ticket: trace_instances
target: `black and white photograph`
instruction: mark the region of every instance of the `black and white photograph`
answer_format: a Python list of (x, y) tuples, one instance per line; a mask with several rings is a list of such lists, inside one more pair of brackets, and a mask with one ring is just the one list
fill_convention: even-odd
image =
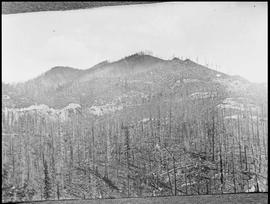
[(3, 1), (2, 6), (2, 64), (1, 68), (2, 78), (2, 203), (75, 204), (226, 204), (234, 203), (249, 204), (268, 204), (268, 2), (214, 2), (198, 1), (194, 2), (148, 1), (101, 1), (23, 2)]

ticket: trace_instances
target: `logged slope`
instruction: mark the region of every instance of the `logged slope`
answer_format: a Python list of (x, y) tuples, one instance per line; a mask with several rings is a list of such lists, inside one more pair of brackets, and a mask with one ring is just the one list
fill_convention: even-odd
[(77, 198), (81, 199), (94, 198), (110, 198), (204, 194), (250, 192), (268, 192), (267, 176), (268, 168), (268, 139), (266, 87), (251, 83), (246, 80), (209, 69), (190, 60), (182, 60), (175, 58), (171, 60), (164, 60), (140, 53), (112, 62), (103, 62), (87, 70), (79, 70), (68, 68), (54, 68), (37, 78), (22, 84), (14, 85), (3, 84), (2, 122), (3, 170), (2, 176), (4, 192), (2, 196), (3, 200), (59, 199)]
[(265, 87), (253, 84), (245, 80), (238, 77), (233, 77), (213, 70), (187, 59), (183, 61), (177, 58), (170, 60), (163, 60), (149, 55), (141, 54), (135, 54), (111, 63), (106, 61), (102, 62), (87, 70), (82, 70), (66, 67), (57, 67), (53, 68), (42, 75), (30, 81), (13, 86), (4, 84), (2, 89), (4, 95), (10, 97), (3, 102), (6, 107), (15, 107), (20, 108), (36, 104), (44, 104), (54, 108), (62, 108), (71, 103), (79, 103), (84, 106), (101, 105), (103, 104), (94, 104), (94, 101), (100, 100), (109, 103), (124, 95), (134, 95), (134, 91), (141, 96), (148, 97), (150, 94), (154, 96), (162, 95), (166, 96), (171, 95), (175, 95), (191, 94), (196, 92), (211, 91), (217, 89), (219, 93), (237, 96), (248, 96), (258, 101), (265, 100)]
[[(139, 90), (144, 94), (149, 91), (150, 86), (153, 92), (158, 92), (158, 88), (164, 87), (166, 92), (177, 87), (179, 83), (191, 82), (195, 84), (208, 82), (214, 79), (218, 76), (223, 79), (229, 76), (212, 70), (188, 60), (183, 61), (178, 59), (168, 60), (163, 60), (149, 55), (139, 54), (135, 54), (111, 63), (105, 61), (87, 70), (80, 70), (67, 67), (57, 67), (53, 68), (42, 75), (30, 81), (13, 86), (3, 86), (3, 94), (10, 96), (10, 101), (14, 101), (13, 106), (20, 108), (38, 103), (44, 103), (49, 106), (61, 108), (70, 103), (82, 103), (87, 105), (91, 105), (91, 100), (102, 97), (104, 92), (109, 92), (113, 95), (123, 94), (127, 88), (130, 89)], [(190, 83), (186, 86), (194, 86)], [(128, 86), (132, 84), (132, 89)]]
[(46, 72), (42, 75), (36, 78), (29, 82), (27, 83), (32, 83), (34, 87), (35, 85), (36, 84), (40, 84), (38, 85), (47, 88), (56, 88), (60, 86), (64, 86), (69, 83), (73, 81), (82, 74), (83, 71), (81, 70), (68, 67), (63, 67), (57, 66), (59, 67), (55, 67), (50, 70)]

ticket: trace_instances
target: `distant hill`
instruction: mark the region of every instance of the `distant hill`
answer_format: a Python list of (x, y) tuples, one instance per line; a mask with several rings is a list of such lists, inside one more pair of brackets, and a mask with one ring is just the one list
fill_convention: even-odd
[(144, 95), (149, 95), (150, 89), (153, 95), (158, 95), (162, 93), (165, 96), (169, 94), (178, 95), (182, 95), (187, 92), (191, 93), (206, 90), (218, 88), (220, 92), (237, 95), (250, 94), (263, 96), (257, 92), (250, 93), (250, 90), (264, 89), (262, 85), (256, 85), (242, 78), (228, 75), (208, 68), (188, 59), (182, 60), (175, 58), (171, 60), (164, 60), (147, 54), (137, 53), (113, 62), (104, 61), (86, 70), (77, 69), (69, 67), (58, 66), (53, 68), (41, 75), (29, 81), (15, 85), (3, 86), (3, 93), (10, 96), (9, 101), (13, 101), (12, 107), (25, 107), (36, 103), (40, 104), (43, 103), (52, 107), (56, 107), (61, 108), (70, 103), (78, 103), (80, 98), (80, 103), (87, 106), (92, 106), (95, 99), (111, 101), (127, 92), (136, 91)]
[(50, 88), (54, 88), (60, 86), (62, 86), (74, 80), (79, 76), (82, 74), (82, 70), (72, 68), (68, 67), (64, 67), (58, 66), (59, 67), (54, 67), (50, 70), (46, 72), (40, 76), (28, 82), (29, 83), (39, 83), (40, 85), (41, 86)]

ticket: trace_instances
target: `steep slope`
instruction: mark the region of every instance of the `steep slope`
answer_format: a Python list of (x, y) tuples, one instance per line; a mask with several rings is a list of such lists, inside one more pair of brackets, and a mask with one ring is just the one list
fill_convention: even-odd
[(3, 86), (2, 92), (10, 96), (10, 100), (6, 100), (4, 104), (11, 106), (21, 108), (28, 106), (33, 105), (37, 103), (40, 104), (42, 103), (49, 104), (48, 99), (55, 97), (57, 94), (67, 87), (84, 72), (81, 70), (69, 67), (64, 67), (58, 66), (53, 68), (41, 75), (33, 79), (23, 83), (18, 83), (14, 85), (10, 85), (8, 84)]
[(258, 94), (260, 99), (265, 95), (260, 92), (254, 90), (262, 90), (262, 86), (254, 85), (246, 80), (221, 73), (196, 63), (188, 59), (182, 60), (175, 58), (171, 60), (165, 60), (141, 53), (137, 53), (114, 62), (110, 62), (104, 61), (86, 70), (81, 70), (68, 67), (55, 67), (38, 77), (25, 83), (18, 84), (15, 86), (8, 85), (3, 86), (3, 94), (10, 98), (5, 100), (4, 106), (20, 108), (36, 104), (44, 104), (54, 108), (62, 108), (66, 106), (70, 103), (77, 103), (86, 106), (110, 104), (125, 96), (126, 100), (131, 104), (135, 97), (138, 102), (146, 97), (167, 97), (171, 95), (175, 97), (182, 97), (193, 93), (200, 92), (214, 91), (224, 95), (228, 94), (235, 97), (246, 96), (256, 99)]
[[(29, 82), (16, 85), (3, 84), (2, 127), (4, 183), (5, 195), (27, 195), (29, 199), (38, 199), (44, 195), (44, 190), (51, 191), (46, 198), (108, 198), (177, 195), (214, 194), (244, 192), (268, 192), (267, 173), (268, 151), (267, 100), (266, 86), (251, 83), (241, 78), (227, 75), (198, 64), (190, 60), (182, 60), (175, 58), (171, 60), (164, 60), (142, 54), (136, 54), (111, 63), (103, 62), (87, 70), (79, 71), (72, 69), (55, 68)], [(35, 189), (45, 189), (42, 191), (35, 191)]]
[(100, 77), (101, 78), (123, 77), (124, 75), (135, 74), (133, 73), (143, 72), (155, 65), (159, 63), (164, 62), (165, 61), (149, 55), (135, 54), (111, 63), (109, 63), (106, 61), (103, 62), (85, 71), (84, 75), (78, 80), (81, 82), (88, 81), (94, 78)]
[(45, 88), (56, 88), (60, 86), (64, 86), (69, 83), (73, 81), (83, 73), (83, 71), (81, 70), (69, 67), (65, 67), (57, 66), (58, 67), (54, 67), (40, 76), (28, 82), (29, 83), (37, 84), (37, 83), (41, 86)]

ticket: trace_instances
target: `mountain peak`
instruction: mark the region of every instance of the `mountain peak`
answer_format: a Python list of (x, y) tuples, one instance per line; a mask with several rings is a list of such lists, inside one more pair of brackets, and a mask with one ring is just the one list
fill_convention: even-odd
[(79, 71), (79, 69), (74, 68), (66, 66), (56, 66), (52, 68), (48, 71), (45, 73), (50, 73), (48, 72), (53, 73), (63, 72), (70, 71)]
[(172, 61), (171, 59), (172, 62), (182, 63), (185, 62), (177, 57), (173, 57)]
[(177, 57), (175, 57), (171, 60), (176, 61), (181, 60)]
[(191, 62), (196, 63), (191, 60), (187, 58), (187, 59), (184, 60), (184, 62), (189, 63), (193, 63)]
[(52, 68), (40, 76), (41, 77), (50, 77), (55, 78), (57, 76), (66, 76), (73, 75), (79, 73), (81, 72), (79, 71), (83, 71), (82, 70), (66, 66), (56, 66)]
[(45, 87), (55, 87), (59, 85), (60, 84), (64, 84), (72, 81), (82, 73), (82, 70), (70, 67), (64, 66), (55, 66), (46, 72), (37, 77), (33, 79), (28, 81), (28, 82), (33, 83), (40, 83)]
[(191, 66), (204, 66), (195, 62), (190, 59), (189, 60), (188, 58), (183, 61), (183, 62), (188, 65)]
[(163, 61), (162, 59), (155, 57), (149, 54), (146, 54), (142, 52), (138, 52), (140, 53), (136, 53), (126, 57), (118, 61), (125, 61), (131, 63), (153, 63)]

